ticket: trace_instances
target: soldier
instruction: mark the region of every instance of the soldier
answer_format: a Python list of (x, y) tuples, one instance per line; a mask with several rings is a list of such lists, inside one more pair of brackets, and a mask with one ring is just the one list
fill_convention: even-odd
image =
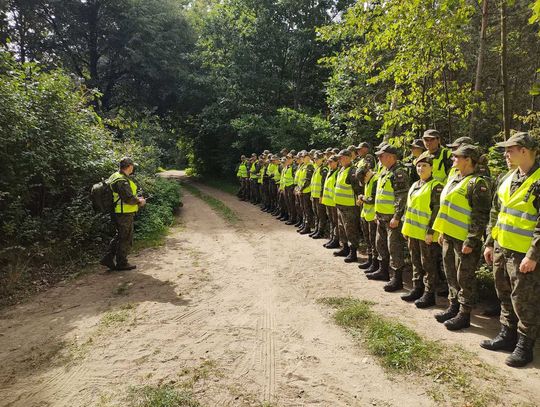
[[(460, 137), (458, 138), (452, 143), (445, 145), (449, 148), (453, 151), (454, 151), (463, 144), (465, 144), (474, 145), (474, 141), (469, 137), (465, 136), (464, 137)], [(450, 178), (458, 174), (459, 172), (456, 167), (452, 167), (449, 172), (448, 177), (449, 178)]]
[(302, 227), (297, 232), (303, 235), (311, 233), (311, 230), (314, 226), (314, 219), (313, 208), (311, 200), (311, 182), (314, 171), (314, 168), (309, 154), (303, 154), (303, 166), (301, 170), (301, 174), (299, 177), (299, 183), (297, 187), (298, 192), (303, 215), (304, 223)]
[(491, 197), (488, 184), (485, 179), (477, 174), (475, 169), (480, 153), (477, 147), (467, 144), (463, 144), (452, 153), (454, 165), (459, 171), (458, 175), (449, 180), (441, 194), (441, 204), (439, 212), (433, 226), (434, 231), (440, 232), (439, 243), (442, 247), (442, 253), (445, 272), (449, 288), (449, 305), (446, 310), (435, 315), (436, 320), (442, 323), (450, 330), (459, 330), (470, 326), (470, 314), (474, 304), (474, 294), (476, 282), (475, 273), (481, 252), (482, 238), (489, 219), (489, 213)]
[(404, 158), (402, 162), (409, 172), (410, 183), (413, 183), (419, 180), (419, 179), (414, 162), (422, 153), (426, 150), (422, 139), (414, 139), (410, 145), (411, 153), (408, 157)]
[(246, 195), (248, 191), (247, 183), (248, 177), (248, 166), (246, 156), (242, 155), (240, 159), (240, 162), (238, 166), (237, 172), (236, 174), (240, 184), (240, 187), (237, 193), (238, 198), (243, 201), (246, 200)]
[(280, 174), (278, 190), (278, 200), (279, 214), (277, 219), (281, 221), (287, 221), (289, 215), (287, 209), (287, 198), (285, 192), (285, 178), (286, 164), (287, 158), (283, 156), (280, 160), (280, 164), (279, 169)]
[(286, 157), (285, 165), (283, 170), (284, 172), (283, 182), (284, 186), (284, 191), (287, 205), (288, 219), (285, 224), (292, 225), (296, 223), (298, 215), (296, 211), (294, 188), (295, 188), (294, 179), (296, 175), (296, 167), (294, 163), (294, 157), (292, 153), (289, 153)]
[(327, 220), (326, 208), (321, 201), (324, 181), (328, 172), (328, 168), (325, 164), (324, 160), (325, 156), (322, 152), (318, 151), (314, 155), (315, 162), (314, 165), (314, 170), (311, 185), (311, 198), (313, 207), (313, 211), (315, 215), (315, 222), (316, 224), (315, 231), (309, 236), (315, 239), (323, 238), (326, 232), (328, 219)]
[(303, 158), (307, 151), (303, 150), (298, 152), (295, 158), (296, 170), (294, 178), (294, 192), (295, 206), (296, 212), (298, 216), (297, 221), (294, 225), (299, 230), (303, 227), (304, 221), (303, 215), (302, 204), (300, 194), (299, 187), (301, 180), (304, 167)]
[(432, 177), (445, 185), (452, 163), (451, 155), (449, 150), (441, 146), (440, 133), (436, 130), (431, 129), (425, 131), (423, 135), (423, 141), (426, 149), (433, 158), (433, 168)]
[(260, 170), (260, 166), (257, 159), (257, 154), (253, 153), (250, 159), (251, 163), (249, 171), (250, 181), (250, 202), (254, 204), (258, 203), (259, 196), (258, 183), (259, 174)]
[(377, 223), (375, 217), (375, 205), (377, 177), (371, 166), (368, 165), (357, 170), (356, 176), (360, 183), (363, 189), (363, 193), (356, 198), (362, 206), (361, 217), (361, 225), (363, 229), (363, 233), (367, 246), (367, 252), (368, 258), (366, 262), (359, 264), (359, 268), (364, 270), (365, 274), (375, 272), (379, 267), (378, 254), (376, 248), (376, 235)]
[(402, 229), (402, 233), (407, 239), (413, 269), (412, 278), (412, 291), (400, 297), (405, 301), (415, 301), (415, 305), (419, 308), (426, 308), (436, 304), (435, 293), (435, 286), (438, 270), (437, 260), (440, 256), (440, 247), (434, 239), (435, 232), (432, 227), (439, 210), (441, 193), (444, 186), (432, 177), (432, 157), (427, 155), (422, 155), (414, 161), (419, 178), (411, 187), (408, 194), (407, 205)]
[(341, 168), (337, 176), (335, 187), (334, 200), (336, 204), (338, 217), (339, 237), (344, 248), (334, 253), (335, 256), (345, 257), (344, 261), (348, 263), (357, 261), (357, 251), (359, 244), (359, 228), (355, 195), (360, 192), (360, 188), (358, 184), (354, 179), (354, 174), (352, 170), (352, 153), (348, 148), (339, 152), (338, 156), (341, 164)]
[(107, 267), (112, 270), (131, 270), (136, 268), (136, 266), (128, 263), (127, 257), (132, 246), (134, 230), (133, 228), (135, 213), (147, 203), (144, 197), (137, 197), (137, 186), (131, 177), (130, 177), (134, 170), (135, 164), (132, 159), (128, 157), (123, 157), (119, 164), (119, 171), (111, 175), (108, 182), (113, 192), (114, 211), (112, 218), (116, 229), (116, 233), (109, 245), (108, 250), (104, 257), (100, 260), (100, 264)]
[(401, 230), (400, 223), (406, 207), (407, 195), (409, 188), (409, 180), (407, 171), (398, 160), (399, 149), (386, 143), (376, 154), (385, 170), (382, 171), (377, 182), (375, 209), (378, 226), (377, 225), (376, 245), (380, 260), (380, 268), (373, 273), (367, 274), (368, 279), (388, 281), (391, 267), (393, 274), (390, 282), (384, 286), (384, 290), (388, 292), (397, 291), (403, 287), (402, 276), (404, 265), (404, 242)]
[(365, 142), (361, 142), (356, 148), (356, 152), (358, 160), (356, 167), (359, 168), (363, 168), (368, 166), (373, 169), (375, 168), (376, 162), (375, 158), (370, 152), (370, 147), (369, 143)]
[(501, 330), (494, 339), (481, 342), (480, 346), (486, 349), (511, 351), (512, 353), (506, 360), (507, 366), (520, 367), (532, 362), (534, 345), (540, 329), (540, 306), (538, 301), (540, 282), (540, 268), (538, 264), (540, 257), (540, 167), (536, 159), (537, 142), (526, 132), (515, 134), (506, 141), (496, 145), (505, 148), (505, 157), (509, 167), (517, 166), (516, 170), (511, 170), (501, 183), (493, 199), (488, 230), (489, 234), (484, 252), (485, 261), (493, 266), (497, 294), (501, 302)]
[(322, 203), (326, 208), (330, 229), (330, 240), (322, 246), (330, 249), (340, 248), (337, 210), (335, 202), (335, 185), (338, 173), (339, 173), (338, 164), (338, 158), (336, 155), (332, 155), (327, 159), (328, 168), (328, 172), (324, 181)]
[(278, 193), (281, 176), (281, 161), (277, 155), (272, 155), (271, 160), (273, 165), (273, 169), (270, 175), (270, 194), (271, 198), (270, 203), (270, 211), (273, 216), (279, 216), (280, 212), (279, 203), (279, 193)]

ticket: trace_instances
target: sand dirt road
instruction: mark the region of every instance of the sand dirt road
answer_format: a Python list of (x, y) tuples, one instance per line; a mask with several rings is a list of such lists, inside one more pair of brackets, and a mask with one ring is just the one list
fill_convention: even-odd
[(415, 386), (407, 377), (388, 375), (366, 351), (332, 321), (330, 310), (315, 301), (320, 298), (332, 296), (352, 296), (377, 302), (375, 309), (383, 315), (396, 318), (430, 339), (460, 344), (497, 368), (515, 384), (516, 397), (540, 405), (540, 378), (538, 360), (526, 369), (512, 370), (502, 365), (506, 355), (484, 351), (477, 346), (478, 342), (496, 331), (498, 322), (479, 317), (473, 319), (474, 327), (466, 332), (451, 333), (433, 320), (434, 310), (422, 311), (403, 303), (398, 296), (384, 293), (380, 283), (367, 281), (355, 266), (346, 264), (321, 247), (322, 241), (306, 238), (253, 206), (225, 193), (206, 187), (198, 188), (220, 199), (239, 214), (241, 221), (233, 225), (226, 222), (202, 201), (186, 192), (179, 225), (173, 228), (163, 247), (142, 250), (133, 260), (139, 267), (134, 272), (118, 273), (97, 272), (58, 286), (21, 305), (0, 312), (0, 406), (122, 406), (130, 387), (180, 382), (193, 371), (209, 366), (210, 373), (192, 387), (196, 398), (205, 406), (260, 406), (264, 402), (277, 406), (437, 406), (422, 387)]

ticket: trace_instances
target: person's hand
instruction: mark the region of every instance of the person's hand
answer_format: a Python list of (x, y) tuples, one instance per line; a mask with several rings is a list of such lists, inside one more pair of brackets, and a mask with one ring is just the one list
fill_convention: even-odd
[(438, 244), (441, 246), (443, 246), (443, 235), (441, 234), (438, 238)]
[(429, 245), (432, 244), (433, 240), (433, 235), (431, 234), (427, 234), (425, 238), (425, 243)]
[(399, 225), (399, 220), (394, 218), (392, 218), (389, 224), (389, 227), (393, 229), (397, 228)]
[(485, 260), (488, 265), (492, 265), (493, 263), (493, 255), (494, 251), (493, 247), (485, 247), (484, 254), (483, 252), (484, 258)]
[(536, 267), (537, 263), (537, 262), (527, 257), (524, 257), (520, 264), (519, 271), (523, 273), (528, 273), (534, 271)]
[(472, 249), (473, 250), (471, 247), (464, 245), (462, 248), (461, 252), (464, 254), (468, 254), (472, 253)]
[(356, 201), (357, 204), (360, 205), (363, 203), (362, 198), (362, 196), (359, 196)]
[(138, 205), (141, 207), (145, 206), (146, 202), (146, 199), (144, 197), (140, 197), (139, 200)]

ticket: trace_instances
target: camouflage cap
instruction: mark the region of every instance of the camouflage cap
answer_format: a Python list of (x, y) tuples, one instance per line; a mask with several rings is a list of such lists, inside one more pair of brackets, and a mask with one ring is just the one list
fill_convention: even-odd
[(380, 155), (384, 153), (392, 154), (395, 155), (399, 155), (399, 149), (391, 145), (387, 144), (384, 144), (379, 150), (375, 152), (376, 155)]
[(352, 152), (356, 152), (356, 146), (352, 145), (350, 145), (347, 147), (347, 151), (348, 150)]
[(313, 156), (313, 158), (317, 160), (322, 159), (325, 157), (324, 153), (323, 153), (320, 151), (316, 151)]
[(337, 155), (338, 153), (339, 155), (340, 150), (338, 148), (334, 148), (333, 147), (332, 152)]
[(356, 150), (358, 150), (362, 148), (368, 148), (368, 149), (370, 148), (370, 144), (366, 142), (361, 142), (361, 144), (360, 142), (356, 148)]
[(256, 153), (252, 153), (251, 156), (253, 157), (257, 157), (257, 154)]
[(246, 156), (242, 154), (240, 158), (243, 159), (247, 158), (246, 157)]
[(410, 144), (411, 148), (419, 148), (423, 150), (426, 150), (425, 146), (423, 143), (422, 139), (414, 139)]
[(471, 138), (467, 136), (463, 136), (456, 139), (453, 143), (449, 144), (447, 144), (447, 147), (452, 148), (456, 148), (462, 145), (463, 144), (474, 144), (474, 142)]
[(352, 155), (350, 150), (348, 149), (343, 149), (336, 155), (339, 157), (351, 157)]
[(292, 151), (291, 149), (289, 153), (294, 155), (298, 152), (297, 151), (293, 149)]
[(472, 159), (474, 161), (478, 161), (479, 157), (480, 157), (481, 153), (478, 147), (470, 144), (463, 144), (451, 153), (453, 154), (451, 155), (462, 157), (468, 157)]
[(334, 155), (336, 154), (333, 155), (328, 158), (328, 161), (332, 161), (337, 162), (339, 161), (339, 159), (338, 155)]
[(131, 165), (136, 166), (138, 166), (137, 165), (131, 157), (126, 156), (122, 158), (119, 163), (120, 168), (126, 168)]
[(264, 150), (263, 153), (264, 154), (268, 155), (269, 153), (270, 155), (270, 151), (268, 150)]
[(418, 157), (413, 161), (413, 164), (416, 165), (421, 162), (425, 162), (431, 165), (433, 164), (433, 155), (430, 154), (429, 151), (425, 151)]
[(421, 138), (440, 138), (440, 134), (437, 130), (433, 129), (428, 129), (423, 133), (423, 137)]
[(333, 148), (329, 147), (323, 152), (328, 153), (332, 152), (332, 149)]
[(496, 144), (497, 147), (505, 147), (520, 146), (529, 149), (533, 149), (538, 146), (538, 142), (530, 136), (528, 132), (519, 132), (512, 135), (508, 140)]

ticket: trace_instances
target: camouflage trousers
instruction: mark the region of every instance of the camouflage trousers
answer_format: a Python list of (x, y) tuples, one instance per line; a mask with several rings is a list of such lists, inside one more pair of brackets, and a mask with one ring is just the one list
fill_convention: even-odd
[(258, 180), (254, 179), (250, 179), (250, 201), (253, 203), (259, 203), (260, 199), (260, 189), (259, 187)]
[(239, 178), (240, 187), (237, 193), (237, 196), (242, 199), (246, 199), (249, 193), (248, 179), (246, 178), (239, 177), (238, 180)]
[(358, 248), (359, 244), (359, 237), (360, 233), (358, 225), (357, 211), (355, 206), (350, 206), (336, 205), (338, 218), (338, 222), (339, 236), (340, 241), (344, 246), (348, 243), (354, 248)]
[(326, 212), (326, 207), (320, 203), (320, 198), (311, 198), (312, 201), (313, 211), (315, 215), (315, 225), (316, 229), (322, 232), (326, 233), (327, 228), (328, 220)]
[(519, 271), (520, 264), (524, 257), (524, 254), (501, 248), (495, 241), (493, 264), (495, 283), (497, 294), (501, 302), (501, 313), (500, 320), (501, 324), (513, 329), (517, 328), (520, 333), (533, 340), (537, 338), (539, 334), (540, 320), (540, 303), (539, 299), (540, 291), (540, 263), (533, 272), (523, 273)]
[(290, 185), (292, 186), (285, 187), (285, 192), (287, 207), (288, 214), (289, 216), (289, 220), (293, 220), (296, 221), (297, 219), (296, 205), (295, 202), (294, 185)]
[(314, 215), (311, 200), (310, 193), (303, 193), (300, 195), (300, 199), (302, 210), (304, 223), (310, 228), (314, 228)]
[(362, 234), (367, 246), (367, 254), (376, 257), (378, 256), (376, 245), (376, 239), (377, 223), (375, 220), (371, 221), (367, 221), (362, 218), (361, 220)]
[(389, 224), (393, 215), (377, 214), (376, 248), (381, 261), (389, 261), (390, 267), (395, 270), (399, 270), (403, 268), (405, 264), (404, 259), (404, 248), (405, 242), (402, 234), (401, 233), (401, 224), (394, 228), (390, 228)]
[(476, 287), (476, 271), (479, 261), (481, 253), (481, 247), (473, 248), (472, 252), (468, 254), (462, 254), (463, 241), (444, 235), (442, 249), (443, 264), (449, 290), (448, 300), (452, 303), (459, 302), (461, 311), (470, 312), (474, 306)]
[(326, 206), (326, 211), (328, 219), (329, 226), (330, 232), (330, 238), (339, 240), (339, 235), (338, 220), (337, 209), (334, 205), (334, 207), (330, 206)]
[(425, 241), (413, 238), (408, 238), (408, 247), (412, 265), (412, 281), (413, 287), (425, 287), (425, 291), (430, 293), (435, 292), (438, 270), (438, 261), (441, 250), (441, 247), (435, 242), (429, 245), (425, 243)]
[(116, 230), (116, 234), (110, 242), (106, 256), (111, 257), (112, 259), (116, 258), (116, 262), (117, 266), (122, 266), (127, 264), (127, 257), (132, 246), (134, 233), (134, 223), (135, 213), (116, 213), (111, 216)]

